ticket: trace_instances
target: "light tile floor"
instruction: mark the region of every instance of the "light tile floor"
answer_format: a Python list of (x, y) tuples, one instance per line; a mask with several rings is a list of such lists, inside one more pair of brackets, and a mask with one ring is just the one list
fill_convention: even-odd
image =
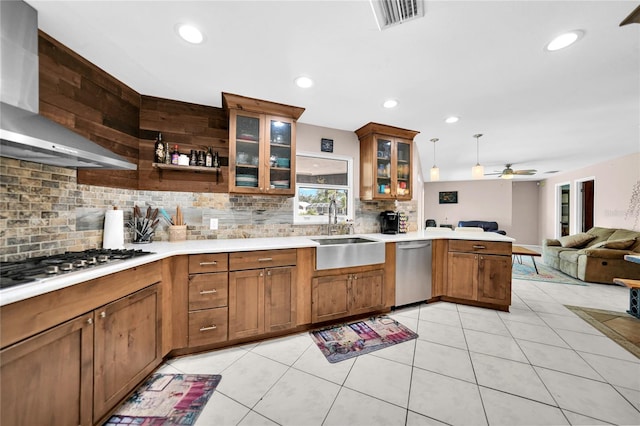
[(334, 364), (327, 362), (306, 332), (255, 344), (170, 360), (158, 371), (169, 373), (223, 374), (222, 381), (198, 419), (197, 425), (385, 425), (551, 425), (640, 424), (640, 360), (604, 336), (563, 306), (567, 304), (617, 311), (628, 309), (628, 290), (622, 287), (592, 284), (581, 286), (514, 280), (511, 312), (507, 313), (442, 302), (404, 308), (392, 312), (391, 316), (420, 334), (418, 339)]

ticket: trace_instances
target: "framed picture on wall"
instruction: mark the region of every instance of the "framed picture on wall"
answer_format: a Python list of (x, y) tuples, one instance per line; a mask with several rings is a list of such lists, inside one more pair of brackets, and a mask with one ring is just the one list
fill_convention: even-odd
[(456, 191), (449, 191), (447, 192), (439, 192), (439, 204), (457, 204), (458, 202), (458, 192)]

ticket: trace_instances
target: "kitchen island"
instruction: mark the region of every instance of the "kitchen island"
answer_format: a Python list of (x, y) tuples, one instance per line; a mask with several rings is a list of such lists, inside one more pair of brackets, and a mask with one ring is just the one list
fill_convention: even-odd
[[(207, 240), (150, 243), (143, 247), (152, 254), (0, 290), (1, 379), (3, 383), (2, 424), (37, 424), (50, 422), (51, 412), (64, 413), (59, 423), (88, 425), (101, 423), (134, 388), (167, 358), (304, 331), (338, 321), (389, 312), (395, 303), (395, 244), (402, 241), (433, 240), (434, 300), (446, 300), (508, 311), (511, 284), (510, 261), (512, 239), (497, 234), (470, 232), (425, 231), (398, 235), (366, 234), (361, 237), (385, 243), (385, 263), (318, 271), (315, 267), (315, 248), (319, 243), (307, 237)], [(20, 392), (27, 376), (36, 392)]]

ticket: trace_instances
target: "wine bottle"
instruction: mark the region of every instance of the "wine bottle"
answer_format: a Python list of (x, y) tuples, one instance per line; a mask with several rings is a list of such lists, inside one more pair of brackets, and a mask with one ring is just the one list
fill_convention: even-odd
[(155, 153), (154, 158), (154, 162), (157, 163), (164, 163), (165, 157), (165, 146), (162, 140), (162, 136), (160, 132), (157, 138), (156, 138), (154, 150)]
[(219, 156), (217, 150), (214, 154), (213, 161), (213, 167), (217, 168), (220, 167)]
[(178, 144), (174, 145), (174, 149), (171, 155), (171, 164), (174, 165), (178, 165), (179, 163), (179, 157)]
[(171, 164), (171, 152), (169, 148), (169, 143), (167, 142), (165, 142), (164, 157), (164, 163), (167, 164)]
[(210, 146), (206, 154), (205, 162), (205, 166), (208, 167), (212, 167), (213, 163), (213, 158), (211, 150), (211, 148)]

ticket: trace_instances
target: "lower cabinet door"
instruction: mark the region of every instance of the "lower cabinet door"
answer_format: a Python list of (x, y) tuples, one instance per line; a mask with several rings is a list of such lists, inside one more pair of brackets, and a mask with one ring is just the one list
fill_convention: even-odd
[(256, 270), (235, 271), (229, 273), (229, 340), (258, 335), (264, 333), (264, 269), (258, 269)]
[(194, 347), (226, 341), (228, 334), (227, 321), (228, 309), (225, 307), (189, 312), (189, 318), (188, 316), (189, 326), (188, 346)]
[(349, 285), (351, 278), (350, 274), (339, 275), (313, 278), (312, 283), (312, 323), (316, 323), (339, 318), (345, 317), (349, 315)]
[(370, 312), (384, 308), (385, 304), (384, 295), (384, 270), (377, 270), (368, 272), (353, 274), (351, 281), (351, 297), (350, 310), (349, 314), (353, 315)]
[(296, 326), (296, 267), (280, 267), (266, 269), (265, 274), (265, 332), (277, 331), (292, 328)]
[(94, 385), (94, 417), (96, 421), (102, 417), (147, 376), (161, 361), (161, 349), (159, 340), (160, 322), (158, 285), (156, 284), (94, 311), (95, 320)]
[(0, 352), (0, 380), (2, 391), (0, 410), (0, 425), (51, 425), (72, 426), (93, 424), (92, 414), (93, 350), (93, 314), (88, 314), (67, 322), (15, 345), (8, 347)]
[(478, 282), (478, 301), (503, 305), (511, 305), (511, 263), (512, 261), (510, 256), (487, 255), (479, 255), (478, 266), (478, 271), (479, 275)]
[(448, 284), (447, 295), (455, 298), (471, 300), (477, 300), (478, 262), (478, 255), (473, 253), (448, 252)]

